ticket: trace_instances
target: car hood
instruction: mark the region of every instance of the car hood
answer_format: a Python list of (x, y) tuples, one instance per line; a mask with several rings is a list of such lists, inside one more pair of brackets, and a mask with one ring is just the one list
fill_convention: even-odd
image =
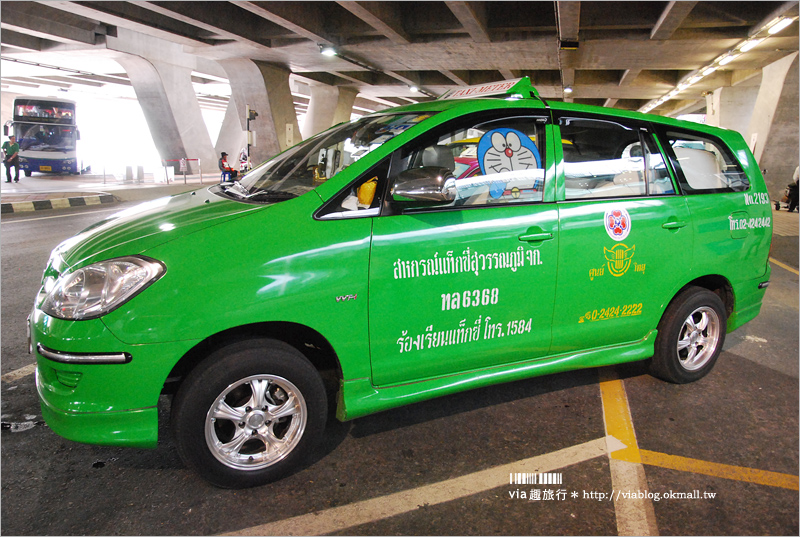
[(206, 188), (196, 191), (152, 200), (114, 214), (100, 221), (60, 244), (54, 251), (51, 260), (59, 273), (68, 268), (118, 256), (140, 254), (154, 247), (208, 227), (221, 224), (235, 218), (263, 209), (265, 205), (254, 205), (228, 200), (215, 195)]

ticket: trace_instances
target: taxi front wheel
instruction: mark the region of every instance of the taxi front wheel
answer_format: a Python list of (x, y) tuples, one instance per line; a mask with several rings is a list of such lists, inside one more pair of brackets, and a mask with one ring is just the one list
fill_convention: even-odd
[(179, 454), (184, 463), (214, 485), (225, 488), (244, 488), (265, 484), (285, 476), (304, 462), (323, 434), (327, 415), (327, 400), (323, 383), (315, 367), (293, 347), (275, 340), (258, 339), (235, 343), (213, 353), (188, 375), (175, 397), (171, 417), (171, 424)]
[(655, 354), (650, 363), (650, 373), (661, 379), (680, 384), (695, 381), (706, 375), (713, 367), (722, 349), (726, 333), (727, 317), (724, 305), (718, 295), (706, 289), (698, 287), (689, 287), (678, 294), (668, 307), (658, 327), (658, 334), (655, 344)]

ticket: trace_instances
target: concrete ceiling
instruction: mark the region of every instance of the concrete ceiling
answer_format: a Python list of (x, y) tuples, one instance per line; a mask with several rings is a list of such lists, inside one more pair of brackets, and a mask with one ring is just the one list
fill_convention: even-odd
[[(636, 110), (661, 97), (753, 36), (776, 17), (795, 17), (793, 24), (675, 95), (653, 111), (664, 115), (703, 108), (703, 93), (720, 87), (760, 82), (760, 68), (798, 50), (798, 2), (736, 2), (685, 1), (673, 2), (492, 2), (428, 1), (422, 2), (286, 1), (258, 2), (238, 1), (222, 2), (79, 1), (3, 2), (0, 17), (4, 85), (98, 86), (131, 85), (122, 69), (105, 54), (106, 43), (124, 33), (174, 43), (185, 53), (202, 58), (206, 65), (234, 58), (247, 58), (281, 65), (291, 70), (295, 83), (355, 87), (361, 92), (355, 105), (370, 109), (425, 100), (457, 87), (529, 75), (544, 98)], [(198, 68), (195, 85), (220, 83), (219, 70)], [(203, 106), (224, 108), (228, 97), (199, 91)], [(320, 45), (335, 47), (339, 55), (331, 57), (320, 54)], [(295, 102), (301, 114), (309, 99), (299, 93)], [(44, 70), (29, 62), (49, 65)]]

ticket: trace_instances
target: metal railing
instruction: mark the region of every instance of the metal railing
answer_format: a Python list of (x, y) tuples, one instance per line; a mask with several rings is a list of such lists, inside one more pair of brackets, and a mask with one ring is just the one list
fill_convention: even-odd
[(179, 170), (183, 173), (184, 179), (184, 183), (187, 184), (186, 178), (188, 169), (188, 162), (192, 161), (196, 161), (198, 164), (198, 168), (200, 176), (200, 182), (202, 185), (203, 181), (202, 168), (200, 163), (200, 159), (190, 158), (185, 158), (181, 159), (163, 159), (162, 162), (165, 169), (165, 179), (169, 185), (169, 175), (167, 171), (168, 162), (179, 162)]

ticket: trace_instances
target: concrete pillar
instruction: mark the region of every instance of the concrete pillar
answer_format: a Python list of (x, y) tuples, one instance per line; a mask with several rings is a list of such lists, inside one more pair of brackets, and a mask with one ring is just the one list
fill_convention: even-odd
[[(229, 154), (228, 161), (230, 165), (238, 168), (238, 160), (241, 149), (246, 146), (247, 142), (246, 137), (246, 132), (240, 120), (240, 116), (243, 118), (246, 112), (243, 110), (239, 112), (233, 99), (230, 98), (220, 131), (216, 142), (215, 149), (217, 159), (223, 151)], [(214, 164), (214, 169), (217, 170), (217, 161)]]
[(255, 131), (256, 145), (251, 147), (251, 161), (255, 166), (287, 148), (287, 130), (291, 130), (292, 145), (300, 141), (297, 119), (289, 86), (289, 71), (264, 62), (244, 59), (229, 59), (219, 63), (224, 69), (231, 85), (232, 96), (241, 124), (242, 131), (246, 129), (245, 112), (247, 105), (258, 113), (258, 117), (250, 123), (251, 131)]
[(763, 68), (762, 82), (756, 101), (752, 118), (745, 139), (750, 145), (764, 175), (770, 195), (774, 199), (779, 199), (786, 185), (792, 180), (792, 175), (800, 160), (798, 153), (800, 138), (798, 131), (798, 100), (800, 96), (798, 85), (798, 53), (796, 52)]
[(358, 92), (352, 89), (327, 86), (310, 86), (311, 95), (309, 107), (304, 124), (302, 133), (304, 140), (343, 121), (349, 121), (353, 105)]
[[(206, 170), (217, 169), (216, 160), (213, 146), (201, 113), (191, 81), (191, 68), (179, 66), (130, 54), (116, 58), (127, 73), (137, 96), (157, 148), (162, 159), (168, 160), (185, 158), (190, 159), (201, 159), (202, 165)], [(198, 173), (198, 167), (196, 162), (189, 162), (189, 173)], [(179, 166), (173, 163), (176, 170)]]
[[(13, 105), (15, 98), (22, 95), (22, 94), (3, 91), (0, 94), (0, 124), (5, 125), (9, 121), (13, 120)], [(6, 141), (4, 137), (2, 141)]]
[(759, 89), (757, 86), (738, 87), (721, 87), (706, 97), (706, 124), (739, 131), (744, 137), (750, 123)]
[(358, 90), (347, 88), (339, 88), (339, 96), (332, 124), (333, 125), (350, 120), (355, 100), (358, 94)]

